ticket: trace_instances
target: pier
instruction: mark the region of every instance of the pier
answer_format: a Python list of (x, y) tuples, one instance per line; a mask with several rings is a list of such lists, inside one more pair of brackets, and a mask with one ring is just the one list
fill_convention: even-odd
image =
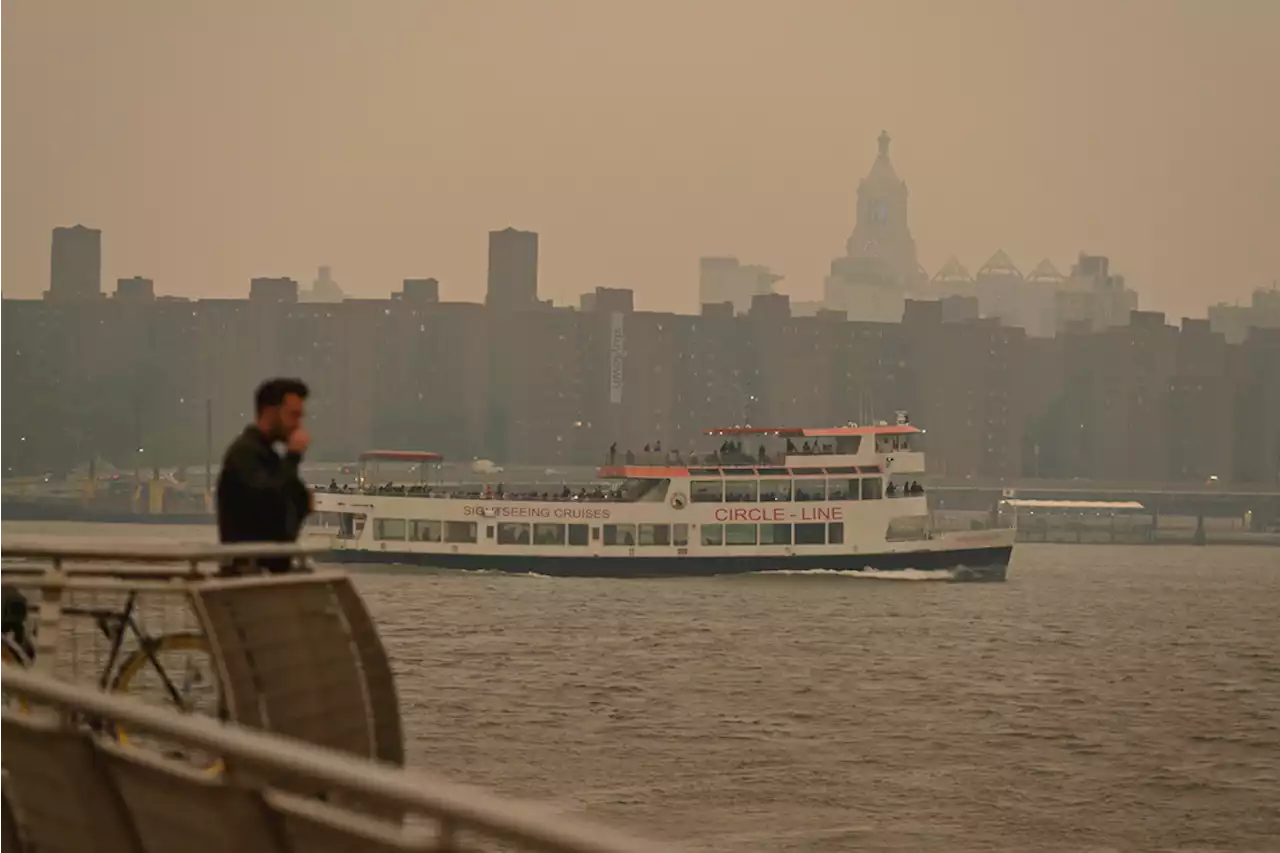
[[(166, 549), (7, 548), (4, 582), (24, 593), (30, 609), (24, 637), (5, 636), (3, 679), (4, 850), (43, 853), (92, 851), (281, 853), (530, 849), (568, 853), (639, 853), (664, 849), (599, 826), (405, 767), (399, 708), (389, 662), (363, 602), (343, 573), (309, 568), (310, 549), (289, 546), (234, 546)], [(298, 562), (296, 573), (226, 577), (219, 569), (230, 561), (283, 556)], [(209, 675), (193, 677), (191, 658), (207, 663)]]

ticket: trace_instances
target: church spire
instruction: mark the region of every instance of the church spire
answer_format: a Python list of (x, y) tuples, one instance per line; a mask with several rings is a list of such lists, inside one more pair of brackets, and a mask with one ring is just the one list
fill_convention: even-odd
[(887, 131), (882, 130), (882, 131), (878, 138), (879, 154), (882, 157), (888, 157), (888, 150), (891, 139), (887, 133)]

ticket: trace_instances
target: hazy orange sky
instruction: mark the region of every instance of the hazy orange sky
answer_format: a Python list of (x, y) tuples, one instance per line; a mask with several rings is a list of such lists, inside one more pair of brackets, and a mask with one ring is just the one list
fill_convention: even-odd
[(445, 299), (482, 299), (488, 230), (513, 225), (542, 233), (540, 291), (562, 303), (597, 285), (633, 287), (641, 309), (693, 311), (699, 255), (728, 254), (776, 268), (793, 298), (813, 299), (852, 227), (856, 184), (871, 166), (882, 127), (893, 136), (891, 156), (911, 191), (911, 224), (924, 266), (932, 273), (953, 253), (973, 270), (1002, 247), (1025, 271), (1047, 255), (1065, 272), (1079, 250), (1104, 253), (1141, 293), (1142, 306), (1203, 317), (1206, 302), (1243, 300), (1280, 273), (1280, 0), (1128, 0), (792, 2), (527, 2), (336, 0), (177, 2), (6, 0), (3, 6), (3, 294), (31, 298), (47, 287), (50, 228), (79, 222), (104, 229), (104, 288), (120, 276), (150, 275), (161, 294), (243, 297), (253, 275), (290, 275), (307, 285), (323, 263), (351, 295), (386, 296), (405, 277), (438, 276)]

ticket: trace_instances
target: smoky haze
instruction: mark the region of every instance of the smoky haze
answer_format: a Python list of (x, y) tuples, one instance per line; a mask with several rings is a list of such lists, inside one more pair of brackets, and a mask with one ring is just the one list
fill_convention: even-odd
[(853, 227), (856, 183), (867, 172), (881, 128), (892, 133), (894, 163), (911, 189), (911, 230), (930, 274), (954, 253), (972, 269), (1001, 247), (1025, 270), (1047, 255), (1065, 270), (1080, 250), (1108, 254), (1150, 308), (1203, 317), (1206, 303), (1241, 300), (1280, 274), (1280, 115), (1279, 2), (803, 2), (490, 3), (486, 2), (120, 2), (6, 2), (3, 22), (4, 216), (3, 289), (5, 297), (37, 297), (48, 285), (50, 228), (80, 222), (104, 230), (103, 282), (134, 274), (153, 277), (159, 294), (243, 297), (253, 275), (287, 275), (307, 282), (319, 264), (329, 264), (350, 296), (385, 296), (406, 276), (436, 276), (445, 299), (483, 300), (487, 231), (511, 224), (542, 234), (540, 292), (560, 302), (600, 285), (635, 288), (639, 308), (694, 312), (699, 255), (735, 254), (778, 270), (793, 299), (819, 299), (823, 276)]

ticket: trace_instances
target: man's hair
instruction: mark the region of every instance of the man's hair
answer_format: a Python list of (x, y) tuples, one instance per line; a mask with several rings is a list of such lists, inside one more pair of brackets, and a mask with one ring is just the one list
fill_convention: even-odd
[(255, 413), (260, 414), (265, 408), (281, 405), (288, 394), (295, 394), (305, 400), (309, 392), (307, 385), (299, 379), (291, 378), (275, 378), (263, 382), (257, 389), (255, 393)]

